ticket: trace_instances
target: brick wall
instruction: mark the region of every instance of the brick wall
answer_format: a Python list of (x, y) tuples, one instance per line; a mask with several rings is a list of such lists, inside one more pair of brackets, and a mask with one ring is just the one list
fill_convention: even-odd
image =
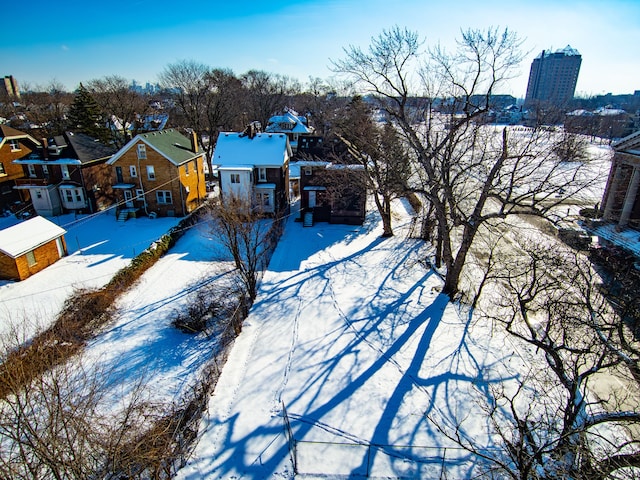
[[(186, 174), (185, 165), (177, 167), (158, 152), (151, 147), (146, 147), (146, 160), (137, 160), (137, 142), (115, 162), (114, 166), (122, 166), (123, 182), (135, 185), (134, 191), (141, 188), (145, 191), (147, 210), (162, 216), (184, 216), (194, 209), (204, 200), (206, 193), (206, 185), (204, 175), (202, 156), (188, 162), (189, 175)], [(158, 203), (157, 191), (171, 191), (172, 204)], [(155, 179), (150, 179), (148, 175), (147, 166), (153, 166)], [(132, 178), (130, 167), (135, 166), (137, 176)], [(136, 206), (141, 206), (143, 202), (136, 202)], [(115, 173), (113, 173), (113, 183), (115, 183)], [(116, 195), (122, 195), (119, 191)]]
[[(14, 259), (5, 255), (0, 255), (0, 277), (18, 280), (22, 280), (46, 268), (60, 259), (56, 241), (55, 239), (33, 250), (36, 263), (30, 267), (29, 265), (26, 254)], [(62, 236), (63, 249), (66, 253), (66, 244)]]

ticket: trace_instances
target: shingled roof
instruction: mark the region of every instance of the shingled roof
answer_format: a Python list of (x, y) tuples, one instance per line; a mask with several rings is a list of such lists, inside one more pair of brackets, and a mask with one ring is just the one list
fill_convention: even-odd
[(145, 133), (137, 135), (113, 156), (107, 163), (112, 164), (117, 160), (136, 144), (141, 141), (161, 154), (176, 166), (180, 165), (204, 154), (197, 145), (195, 153), (193, 150), (191, 140), (174, 129), (165, 130)]

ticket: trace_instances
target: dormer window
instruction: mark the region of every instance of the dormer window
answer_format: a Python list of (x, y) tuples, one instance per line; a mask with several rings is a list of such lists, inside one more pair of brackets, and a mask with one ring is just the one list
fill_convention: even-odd
[(9, 140), (10, 147), (12, 152), (15, 151), (19, 151), (21, 150), (19, 141), (17, 140)]
[(137, 145), (137, 156), (139, 160), (147, 159), (146, 150), (146, 145), (142, 143), (141, 143)]

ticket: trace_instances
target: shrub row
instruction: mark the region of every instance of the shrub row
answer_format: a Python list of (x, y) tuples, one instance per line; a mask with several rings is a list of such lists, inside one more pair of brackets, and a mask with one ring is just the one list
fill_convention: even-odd
[(5, 354), (0, 369), (0, 398), (15, 392), (51, 368), (64, 362), (83, 348), (87, 341), (95, 335), (98, 329), (112, 319), (113, 307), (116, 298), (137, 281), (145, 271), (166, 254), (187, 229), (199, 221), (203, 209), (198, 209), (137, 256), (126, 266), (119, 270), (103, 288), (92, 290), (79, 290), (68, 298), (53, 325), (36, 336), (30, 341)]

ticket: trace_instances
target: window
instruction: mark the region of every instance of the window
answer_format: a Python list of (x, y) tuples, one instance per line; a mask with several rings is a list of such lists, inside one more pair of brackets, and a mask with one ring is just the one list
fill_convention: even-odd
[(239, 184), (240, 182), (240, 174), (230, 174), (231, 183), (234, 184)]
[(152, 165), (148, 165), (147, 168), (147, 176), (149, 180), (154, 180), (156, 179), (154, 166)]
[(29, 267), (33, 267), (37, 263), (35, 257), (35, 255), (33, 251), (30, 251), (26, 253), (26, 259)]
[(43, 172), (44, 177), (48, 178), (49, 176), (49, 170), (47, 165), (44, 165), (42, 166)]
[(0, 174), (6, 174), (6, 172), (4, 166), (2, 162), (0, 162)]
[(39, 189), (35, 191), (36, 197), (38, 199), (42, 199), (42, 194), (41, 189), (40, 191)]
[(185, 175), (188, 176), (189, 174), (189, 163), (188, 161), (185, 165)]
[(68, 180), (70, 179), (69, 170), (67, 165), (61, 165), (62, 178)]
[(21, 150), (19, 141), (17, 140), (9, 140), (10, 148), (11, 146), (11, 151), (19, 151)]
[(67, 203), (73, 203), (73, 197), (72, 193), (70, 189), (66, 189), (62, 191), (64, 191)]
[(27, 165), (29, 177), (36, 177), (36, 173), (35, 166), (32, 164), (28, 164), (30, 165)]
[(304, 174), (307, 176), (311, 176), (312, 174), (312, 168), (310, 167), (305, 167), (304, 170)]
[(81, 202), (83, 201), (83, 197), (82, 192), (80, 189), (75, 189), (74, 191), (76, 199), (76, 202)]
[(132, 177), (137, 177), (137, 170), (136, 166), (132, 165), (130, 167), (129, 165), (130, 175)]
[(137, 145), (137, 155), (138, 159), (142, 160), (147, 158), (146, 151), (146, 145), (142, 143), (141, 143)]
[(266, 182), (267, 180), (266, 168), (258, 168), (258, 181), (261, 182)]
[(162, 204), (172, 204), (172, 196), (171, 191), (164, 191), (160, 190), (156, 192), (157, 202), (157, 203)]
[(271, 197), (270, 193), (258, 193), (257, 196), (257, 203), (263, 207), (268, 207), (271, 205), (271, 201), (270, 197)]
[(144, 190), (140, 189), (136, 189), (135, 191), (136, 199), (141, 200), (145, 199), (144, 198)]

